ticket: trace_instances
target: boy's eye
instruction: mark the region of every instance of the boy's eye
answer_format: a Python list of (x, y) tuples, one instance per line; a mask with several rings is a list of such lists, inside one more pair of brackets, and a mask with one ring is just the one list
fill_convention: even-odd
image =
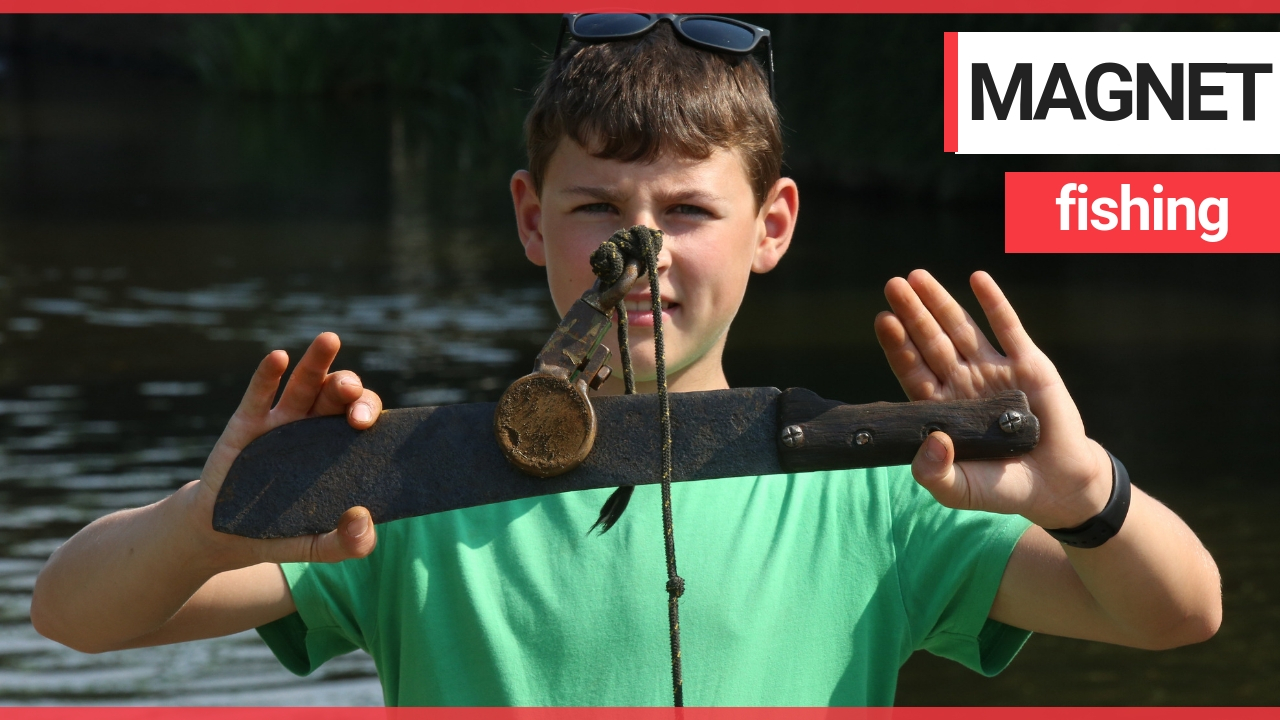
[(680, 215), (701, 216), (711, 216), (711, 212), (699, 206), (684, 204), (674, 206), (671, 210), (672, 213)]
[(616, 212), (615, 208), (609, 203), (599, 202), (601, 203), (592, 203), (579, 206), (574, 209), (574, 212), (579, 212), (591, 214), (608, 214)]

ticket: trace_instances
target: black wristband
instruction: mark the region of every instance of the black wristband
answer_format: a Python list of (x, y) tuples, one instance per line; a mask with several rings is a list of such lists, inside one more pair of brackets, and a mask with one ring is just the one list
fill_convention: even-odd
[(1095, 548), (1103, 544), (1118, 533), (1127, 515), (1131, 497), (1131, 488), (1129, 476), (1123, 464), (1108, 451), (1113, 471), (1113, 485), (1108, 502), (1098, 514), (1076, 527), (1063, 529), (1045, 529), (1047, 533), (1064, 544), (1079, 548)]

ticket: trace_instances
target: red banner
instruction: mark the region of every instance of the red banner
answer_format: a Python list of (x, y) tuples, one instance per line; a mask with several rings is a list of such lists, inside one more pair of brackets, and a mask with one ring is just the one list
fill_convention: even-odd
[(1280, 225), (1272, 215), (1280, 205), (1280, 173), (1226, 172), (1187, 173), (1183, 172), (1058, 172), (1050, 173), (1005, 173), (1005, 251), (1011, 253), (1280, 253)]
[(955, 153), (958, 149), (958, 115), (959, 111), (958, 82), (959, 67), (958, 62), (958, 44), (959, 32), (945, 32), (944, 37), (944, 98), (943, 102), (944, 124), (944, 152)]
[(230, 717), (240, 720), (1078, 720), (1082, 717), (1102, 720), (1280, 720), (1280, 709), (1272, 708), (977, 708), (906, 708), (474, 708), (25, 708), (5, 708), (5, 720), (219, 720)]
[(1212, 4), (1201, 0), (1044, 0), (1035, 4), (1020, 0), (801, 0), (782, 7), (772, 0), (666, 0), (662, 2), (602, 3), (537, 0), (482, 0), (467, 2), (440, 0), (0, 0), (0, 13), (448, 13), (548, 13), (602, 11), (624, 11), (740, 14), (788, 12), (793, 13), (1065, 13), (1271, 13), (1277, 10), (1276, 0), (1218, 0)]

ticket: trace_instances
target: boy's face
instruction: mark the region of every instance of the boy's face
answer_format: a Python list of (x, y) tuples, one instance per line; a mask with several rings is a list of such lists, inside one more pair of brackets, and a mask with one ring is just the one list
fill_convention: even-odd
[[(643, 224), (665, 232), (658, 265), (669, 386), (674, 392), (728, 387), (719, 363), (727, 331), (742, 301), (750, 273), (771, 271), (787, 248), (798, 208), (798, 194), (792, 180), (780, 179), (759, 209), (737, 151), (719, 150), (704, 161), (663, 154), (653, 163), (631, 163), (595, 158), (569, 139), (562, 141), (548, 164), (540, 198), (533, 190), (530, 174), (520, 170), (511, 181), (522, 243), (531, 262), (546, 267), (552, 298), (561, 316), (595, 282), (588, 256), (616, 230)], [(632, 358), (638, 382), (652, 382), (654, 374), (652, 319), (648, 281), (642, 279), (627, 297)], [(616, 328), (605, 342), (614, 352), (614, 392), (621, 386)]]

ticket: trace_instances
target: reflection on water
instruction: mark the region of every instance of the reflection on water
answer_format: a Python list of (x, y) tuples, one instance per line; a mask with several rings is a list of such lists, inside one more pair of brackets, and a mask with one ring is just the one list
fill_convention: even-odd
[[(338, 364), (355, 370), (393, 406), (489, 400), (527, 368), (554, 321), (541, 273), (522, 258), (510, 224), (504, 177), (468, 174), (468, 162), (486, 148), (435, 147), (413, 120), (424, 108), (371, 101), (332, 105), (217, 102), (139, 81), (49, 69), (31, 82), (42, 93), (0, 96), (0, 703), (380, 704), (370, 658), (357, 652), (329, 663), (311, 679), (296, 679), (281, 668), (253, 633), (179, 646), (87, 656), (39, 638), (28, 623), (30, 589), (44, 558), (79, 527), (105, 513), (154, 501), (195, 476), (259, 358), (283, 346), (295, 357), (319, 331), (336, 330), (345, 342)], [(1005, 258), (1000, 252), (1000, 207), (942, 208), (878, 199), (858, 201), (806, 185), (806, 212), (794, 248), (778, 273), (757, 279), (730, 339), (726, 367), (735, 385), (802, 385), (851, 402), (901, 397), (869, 332), (883, 279), (925, 264), (955, 288), (975, 266), (993, 270), (1066, 377), (1094, 433), (1125, 459), (1137, 482), (1185, 516), (1219, 558), (1224, 575), (1228, 619), (1217, 639), (1198, 647), (1158, 655), (1037, 636), (1002, 677), (985, 682), (956, 665), (918, 655), (905, 668), (898, 702), (909, 704), (1280, 703), (1277, 584), (1280, 550), (1271, 530), (1276, 497), (1268, 431), (1249, 417), (1269, 417), (1280, 394), (1280, 311), (1272, 259)]]
[[(412, 294), (336, 297), (316, 291), (271, 292), (260, 278), (233, 284), (183, 291), (166, 291), (137, 287), (113, 288), (106, 284), (77, 286), (74, 297), (23, 297), (19, 307), (28, 314), (9, 318), (9, 330), (28, 336), (27, 341), (38, 342), (41, 329), (53, 318), (97, 326), (150, 329), (163, 334), (180, 328), (209, 341), (251, 342), (266, 347), (302, 347), (323, 330), (338, 332), (348, 345), (362, 348), (359, 365), (367, 370), (413, 372), (418, 358), (502, 366), (517, 359), (514, 350), (493, 345), (493, 336), (515, 331), (543, 329), (547, 317), (538, 303), (546, 293), (540, 289), (512, 290), (469, 298), (449, 300)], [(185, 391), (201, 384), (148, 383), (155, 391), (143, 394), (165, 395), (165, 388), (178, 388), (175, 394), (203, 394)]]
[[(376, 702), (379, 697), (367, 658), (351, 656), (324, 673), (342, 682), (320, 686), (318, 695), (291, 679), (251, 634), (177, 647), (145, 649), (96, 656), (82, 655), (38, 637), (27, 621), (30, 592), (42, 561), (71, 533), (88, 522), (113, 510), (151, 503), (197, 475), (224, 413), (209, 413), (206, 382), (148, 381), (130, 387), (59, 385), (29, 386), (18, 396), (0, 399), (0, 439), (1, 534), (5, 555), (0, 561), (0, 698), (5, 702), (166, 702), (221, 703), (234, 696), (238, 702)], [(123, 408), (125, 420), (101, 418)]]
[[(0, 103), (0, 188), (0, 380), (0, 703), (131, 703), (337, 705), (382, 703), (370, 657), (356, 652), (329, 663), (312, 678), (297, 679), (282, 668), (253, 633), (169, 647), (86, 656), (38, 637), (27, 621), (31, 588), (45, 557), (80, 526), (113, 510), (152, 503), (196, 476), (258, 359), (269, 349), (286, 348), (295, 356), (321, 331), (336, 331), (344, 342), (338, 364), (357, 370), (391, 407), (493, 399), (510, 380), (523, 373), (554, 320), (538, 270), (525, 267), (504, 214), (459, 225), (446, 211), (433, 219), (426, 198), (433, 185), (425, 141), (407, 132), (403, 111), (349, 112), (332, 126), (299, 141), (298, 125), (316, 126), (315, 108), (228, 107), (177, 94), (158, 112), (121, 87), (118, 97), (86, 98), (73, 92)], [(351, 187), (317, 187), (315, 157), (328, 153)], [(139, 163), (131, 155), (159, 149), (169, 156)], [(260, 169), (267, 165), (277, 176), (264, 187)], [(258, 196), (264, 194), (285, 210), (273, 213)], [(345, 141), (330, 152), (328, 130)], [(45, 86), (69, 81), (54, 71)], [(210, 157), (231, 167), (210, 170)], [(84, 116), (111, 122), (84, 124)]]

